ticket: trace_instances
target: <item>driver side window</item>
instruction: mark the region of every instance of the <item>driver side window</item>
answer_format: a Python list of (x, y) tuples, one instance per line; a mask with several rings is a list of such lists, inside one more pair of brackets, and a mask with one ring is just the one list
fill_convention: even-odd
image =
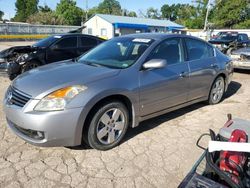
[(149, 58), (149, 60), (154, 59), (164, 59), (166, 60), (168, 65), (175, 64), (182, 62), (183, 62), (184, 59), (182, 46), (181, 39), (179, 38), (175, 38), (173, 39), (168, 39), (163, 42), (154, 49)]

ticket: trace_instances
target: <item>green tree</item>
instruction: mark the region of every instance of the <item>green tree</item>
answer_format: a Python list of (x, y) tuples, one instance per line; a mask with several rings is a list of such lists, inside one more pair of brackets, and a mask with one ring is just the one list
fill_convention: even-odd
[(82, 9), (76, 6), (76, 1), (72, 0), (61, 0), (60, 3), (57, 4), (56, 11), (56, 15), (64, 20), (64, 24), (67, 25), (80, 25), (82, 20), (83, 14), (83, 13)]
[(48, 5), (43, 5), (45, 6), (38, 6), (39, 12), (52, 12), (52, 10), (49, 6), (48, 8)]
[(156, 19), (160, 19), (160, 17), (161, 17), (159, 12), (158, 9), (156, 9), (152, 7), (148, 8), (147, 11), (146, 16), (149, 18)]
[(18, 21), (25, 22), (27, 18), (31, 15), (36, 13), (37, 11), (38, 13), (38, 2), (40, 1), (36, 0), (16, 0), (15, 7), (16, 5), (16, 14), (13, 20), (16, 21)]
[(136, 12), (132, 11), (130, 11), (127, 15), (127, 16), (132, 17), (137, 17), (137, 16)]
[(122, 15), (122, 11), (120, 3), (116, 0), (105, 0), (99, 4), (98, 7), (98, 13), (107, 14), (118, 15)]
[(0, 10), (0, 21), (2, 21), (3, 20), (4, 12)]
[(161, 7), (161, 9), (162, 17), (176, 22), (189, 28), (198, 29), (204, 28), (203, 27), (205, 19), (206, 11), (206, 6), (207, 0), (196, 0), (195, 3), (196, 6), (195, 6), (188, 4), (176, 4), (168, 5), (166, 4)]
[(212, 19), (217, 28), (225, 28), (240, 27), (244, 27), (249, 28), (249, 25), (248, 25), (250, 17), (250, 5), (249, 0), (239, 0), (235, 1), (219, 0), (221, 1), (216, 1), (213, 12), (212, 11), (213, 19)]
[(137, 16), (136, 12), (132, 11), (130, 13), (130, 11), (126, 9), (122, 9), (122, 15), (124, 16), (133, 17), (137, 17)]
[(177, 4), (170, 5), (166, 4), (162, 6), (161, 9), (162, 17), (165, 18), (170, 19), (168, 20), (175, 21), (177, 19), (178, 15), (178, 8), (179, 4), (175, 5)]
[(51, 25), (62, 25), (64, 22), (63, 18), (56, 15), (57, 14), (53, 11), (48, 11), (50, 12), (39, 12), (35, 14), (30, 16), (27, 20), (28, 23), (34, 24)]

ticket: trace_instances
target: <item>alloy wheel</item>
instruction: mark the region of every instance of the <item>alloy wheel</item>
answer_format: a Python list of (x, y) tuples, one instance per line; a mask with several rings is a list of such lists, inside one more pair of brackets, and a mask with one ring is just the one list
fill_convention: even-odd
[(123, 112), (117, 108), (112, 108), (103, 113), (103, 114), (99, 120), (98, 122), (97, 129), (97, 137), (99, 141), (100, 142), (105, 145), (108, 145), (113, 143), (119, 139), (123, 132), (125, 127), (125, 116)]
[(215, 83), (212, 89), (212, 97), (213, 103), (218, 103), (221, 99), (224, 93), (225, 85), (224, 80), (222, 79), (218, 79)]

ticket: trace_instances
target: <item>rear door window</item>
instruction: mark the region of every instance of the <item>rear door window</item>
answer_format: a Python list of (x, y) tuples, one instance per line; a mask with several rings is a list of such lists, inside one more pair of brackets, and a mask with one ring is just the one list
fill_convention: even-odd
[(204, 42), (199, 40), (187, 38), (185, 39), (187, 50), (188, 56), (188, 60), (191, 61), (196, 60), (203, 59), (207, 58), (212, 57), (214, 56), (213, 47), (210, 46)]
[(62, 39), (58, 42), (56, 44), (59, 49), (70, 48), (76, 48), (77, 46), (77, 37), (66, 37), (68, 38), (64, 38)]
[(80, 46), (82, 47), (89, 46), (93, 46), (97, 45), (98, 41), (96, 39), (88, 37), (81, 37), (80, 40)]

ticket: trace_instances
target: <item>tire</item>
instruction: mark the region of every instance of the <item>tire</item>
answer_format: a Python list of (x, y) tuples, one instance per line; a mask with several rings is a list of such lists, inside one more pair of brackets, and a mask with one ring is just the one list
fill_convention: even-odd
[(220, 76), (216, 78), (212, 85), (209, 96), (208, 101), (209, 104), (211, 105), (218, 104), (222, 99), (225, 92), (225, 81), (223, 77), (221, 76)]
[(129, 115), (128, 110), (124, 104), (120, 102), (116, 101), (112, 101), (104, 104), (97, 109), (93, 115), (91, 121), (90, 119), (89, 127), (87, 131), (87, 136), (85, 133), (85, 142), (91, 147), (98, 150), (108, 150), (118, 145), (123, 138), (128, 128), (129, 122)]
[(40, 63), (36, 61), (30, 61), (26, 63), (22, 68), (21, 72), (23, 73), (30, 70), (38, 67), (39, 65), (40, 67)]

